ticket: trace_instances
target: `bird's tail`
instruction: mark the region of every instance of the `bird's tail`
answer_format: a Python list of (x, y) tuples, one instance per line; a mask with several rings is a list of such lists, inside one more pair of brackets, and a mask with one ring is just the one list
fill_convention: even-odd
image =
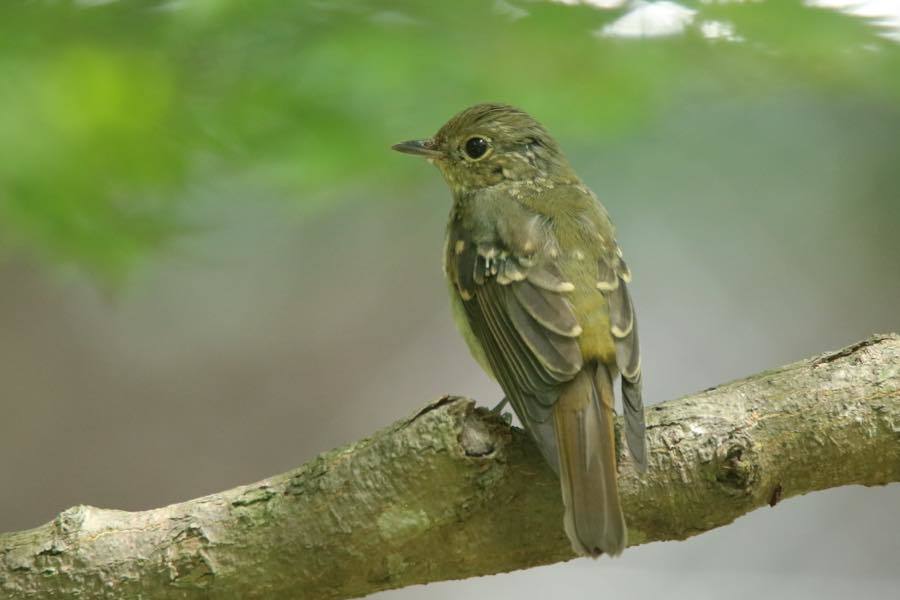
[(566, 385), (554, 407), (553, 415), (559, 459), (561, 488), (565, 509), (564, 526), (574, 550), (579, 554), (596, 557), (603, 553), (614, 556), (620, 554), (626, 546), (626, 528), (618, 494), (614, 421), (614, 397), (610, 372), (604, 364), (588, 365)]

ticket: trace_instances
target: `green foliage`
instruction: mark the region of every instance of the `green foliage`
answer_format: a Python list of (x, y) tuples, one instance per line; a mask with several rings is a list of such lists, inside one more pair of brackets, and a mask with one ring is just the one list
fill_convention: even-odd
[(410, 161), (398, 161), (386, 148), (398, 139), (429, 134), (448, 116), (474, 102), (497, 99), (522, 106), (549, 124), (557, 137), (583, 145), (600, 136), (606, 139), (632, 135), (664, 116), (673, 99), (711, 92), (737, 97), (766, 95), (787, 86), (811, 87), (825, 94), (850, 94), (892, 107), (900, 101), (900, 45), (879, 36), (877, 25), (829, 10), (808, 8), (799, 0), (773, 0), (745, 3), (685, 3), (699, 11), (698, 21), (709, 18), (733, 24), (741, 43), (705, 39), (695, 26), (684, 35), (642, 40), (611, 39), (597, 33), (626, 10), (605, 10), (540, 1), (376, 1), (197, 0), (179, 3), (146, 0), (90, 5), (64, 1), (5, 0), (0, 8), (0, 230), (5, 245), (26, 246), (55, 261), (73, 262), (111, 277), (124, 274), (135, 261), (179, 232), (192, 189), (225, 188), (237, 180), (282, 194), (307, 211), (319, 210), (336, 196), (320, 193), (360, 185), (381, 187), (387, 197), (400, 179), (426, 176)]

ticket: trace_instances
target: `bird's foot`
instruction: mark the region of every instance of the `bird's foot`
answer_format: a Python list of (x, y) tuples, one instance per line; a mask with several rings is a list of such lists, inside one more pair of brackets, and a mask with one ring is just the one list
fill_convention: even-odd
[(504, 413), (503, 411), (509, 402), (508, 398), (504, 397), (498, 404), (491, 409), (491, 413), (499, 416), (505, 421), (507, 425), (511, 424), (512, 414), (508, 412)]

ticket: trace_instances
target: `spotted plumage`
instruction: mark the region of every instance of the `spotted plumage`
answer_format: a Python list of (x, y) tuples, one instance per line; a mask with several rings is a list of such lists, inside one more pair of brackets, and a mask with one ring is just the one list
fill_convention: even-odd
[(486, 104), (472, 107), (451, 118), (432, 138), (395, 145), (399, 151), (423, 155), (439, 168), (452, 191), (454, 201), (447, 229), (444, 262), (456, 321), (473, 354), (483, 368), (497, 380), (526, 429), (532, 434), (549, 464), (559, 473), (566, 512), (564, 526), (576, 552), (587, 555), (619, 554), (626, 544), (626, 530), (617, 492), (612, 379), (621, 374), (626, 441), (638, 469), (646, 468), (646, 455), (639, 348), (634, 310), (626, 284), (632, 280), (605, 209), (572, 170), (554, 139), (530, 115), (506, 105)]

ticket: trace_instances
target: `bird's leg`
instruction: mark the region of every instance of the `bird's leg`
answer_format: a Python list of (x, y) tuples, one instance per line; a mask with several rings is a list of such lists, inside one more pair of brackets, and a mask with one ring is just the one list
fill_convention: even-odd
[(512, 414), (508, 412), (504, 413), (503, 411), (509, 402), (508, 398), (504, 397), (498, 404), (491, 409), (491, 414), (499, 416), (507, 425), (511, 425), (512, 419)]
[(491, 409), (491, 412), (495, 414), (500, 414), (509, 402), (508, 398), (504, 397), (500, 402)]

